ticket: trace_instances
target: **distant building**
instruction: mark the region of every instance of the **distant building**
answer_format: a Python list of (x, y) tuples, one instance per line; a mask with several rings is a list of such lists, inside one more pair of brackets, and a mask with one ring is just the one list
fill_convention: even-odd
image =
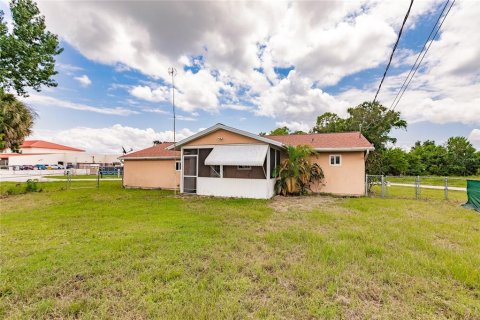
[(24, 154), (41, 153), (75, 153), (80, 152), (84, 153), (86, 151), (81, 149), (71, 147), (50, 142), (42, 140), (25, 140), (20, 149), (20, 153)]
[(62, 165), (64, 166), (71, 165), (77, 168), (85, 168), (93, 165), (98, 166), (109, 166), (120, 165), (118, 158), (121, 154), (105, 154), (87, 153), (85, 150), (63, 145), (41, 140), (25, 140), (20, 149), (20, 153), (0, 153), (0, 165), (2, 169), (15, 169), (15, 167), (25, 165)]

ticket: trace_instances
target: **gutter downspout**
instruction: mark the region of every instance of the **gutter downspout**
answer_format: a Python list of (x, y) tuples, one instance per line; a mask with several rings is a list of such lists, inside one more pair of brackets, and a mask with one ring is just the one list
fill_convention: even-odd
[(368, 158), (368, 154), (369, 156), (370, 150), (368, 149), (366, 150), (365, 161), (364, 159), (365, 163)]

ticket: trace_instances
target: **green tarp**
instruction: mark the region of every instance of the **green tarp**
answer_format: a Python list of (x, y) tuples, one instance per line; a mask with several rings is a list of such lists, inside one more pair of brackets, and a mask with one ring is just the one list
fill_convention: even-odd
[(467, 180), (467, 192), (468, 200), (466, 204), (464, 206), (468, 208), (474, 209), (480, 212), (480, 180)]

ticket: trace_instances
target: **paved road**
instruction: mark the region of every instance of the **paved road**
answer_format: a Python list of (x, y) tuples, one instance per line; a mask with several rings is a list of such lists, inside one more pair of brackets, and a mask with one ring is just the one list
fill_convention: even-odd
[[(424, 185), (423, 186), (421, 183), (420, 188), (430, 189), (443, 190), (446, 188), (444, 186), (440, 186)], [(389, 186), (393, 186), (410, 187), (415, 187), (415, 184), (394, 183), (393, 183), (388, 183)], [(449, 186), (448, 189), (448, 190), (457, 191), (466, 191), (466, 188), (462, 187), (453, 187)]]

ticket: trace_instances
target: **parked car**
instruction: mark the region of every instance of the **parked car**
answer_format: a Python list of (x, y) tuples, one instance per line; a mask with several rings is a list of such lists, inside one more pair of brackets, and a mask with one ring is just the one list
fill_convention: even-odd
[(50, 170), (62, 170), (63, 168), (63, 166), (55, 164), (53, 165), (49, 165), (48, 168)]
[(36, 164), (34, 167), (38, 170), (47, 170), (47, 166), (42, 164)]
[(72, 164), (67, 164), (66, 169), (73, 169), (74, 167), (74, 165)]
[(22, 165), (21, 167), (20, 165), (20, 170), (33, 170), (35, 169), (33, 165)]

